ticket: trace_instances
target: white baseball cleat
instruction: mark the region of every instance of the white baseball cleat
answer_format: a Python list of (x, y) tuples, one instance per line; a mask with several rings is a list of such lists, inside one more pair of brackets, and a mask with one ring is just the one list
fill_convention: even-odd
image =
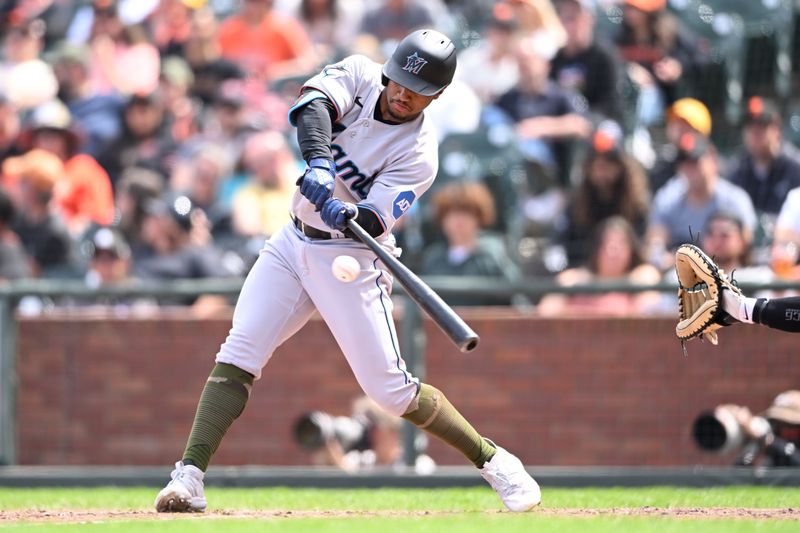
[(518, 458), (501, 447), (497, 446), (497, 451), (490, 461), (486, 462), (484, 467), (480, 469), (482, 477), (486, 480), (497, 493), (507, 508), (513, 512), (523, 512), (531, 509), (541, 502), (541, 491), (539, 485), (526, 471)]
[(175, 468), (171, 473), (171, 480), (158, 494), (155, 500), (155, 507), (158, 512), (204, 512), (207, 505), (204, 495), (204, 486), (203, 482), (204, 472), (193, 465), (184, 465), (182, 461), (175, 463)]

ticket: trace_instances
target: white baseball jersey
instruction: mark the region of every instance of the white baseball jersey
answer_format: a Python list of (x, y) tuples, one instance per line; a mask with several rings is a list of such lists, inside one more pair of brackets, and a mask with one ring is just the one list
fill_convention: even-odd
[[(217, 362), (232, 364), (259, 377), (276, 348), (300, 329), (314, 312), (318, 312), (327, 323), (363, 390), (388, 412), (401, 416), (413, 400), (420, 382), (410, 374), (402, 357), (392, 316), (393, 303), (390, 297), (392, 277), (372, 251), (360, 242), (350, 238), (311, 239), (290, 223), (270, 238), (247, 277), (237, 302), (231, 331), (216, 357)], [(315, 98), (329, 98), (337, 109), (337, 118), (333, 126), (332, 149), (337, 172), (334, 197), (368, 208), (378, 215), (385, 229), (379, 240), (390, 249), (395, 244), (390, 232), (395, 223), (430, 186), (436, 174), (438, 145), (434, 129), (424, 114), (407, 123), (389, 125), (373, 119), (382, 89), (381, 66), (362, 56), (351, 56), (339, 63), (328, 66), (306, 83), (307, 91), (291, 110), (289, 115)], [(293, 199), (292, 214), (308, 225), (344, 238), (323, 222), (313, 206), (298, 190)], [(344, 284), (333, 276), (330, 267), (336, 256), (351, 255), (359, 263), (360, 271), (356, 279)]]
[[(364, 56), (355, 55), (326, 67), (317, 75), (306, 82), (307, 93), (290, 109), (290, 114), (316, 98), (326, 97), (336, 106), (337, 118), (333, 125), (332, 152), (336, 165), (337, 175), (333, 197), (368, 208), (377, 214), (383, 225), (384, 233), (379, 239), (387, 239), (394, 224), (431, 185), (438, 167), (438, 147), (435, 129), (423, 113), (413, 121), (401, 124), (387, 124), (374, 119), (374, 114), (383, 86), (381, 82), (381, 66)], [(332, 231), (322, 220), (312, 204), (298, 190), (294, 194), (292, 214), (307, 224), (326, 231)]]

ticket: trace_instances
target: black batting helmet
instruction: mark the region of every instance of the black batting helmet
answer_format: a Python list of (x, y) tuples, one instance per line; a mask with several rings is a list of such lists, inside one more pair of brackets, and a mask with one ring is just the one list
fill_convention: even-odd
[(456, 67), (456, 51), (453, 43), (448, 37), (437, 31), (429, 29), (422, 29), (409, 34), (400, 42), (392, 55), (385, 63), (382, 70), (384, 86), (391, 80), (412, 91), (425, 96), (432, 96), (438, 93), (451, 83)]

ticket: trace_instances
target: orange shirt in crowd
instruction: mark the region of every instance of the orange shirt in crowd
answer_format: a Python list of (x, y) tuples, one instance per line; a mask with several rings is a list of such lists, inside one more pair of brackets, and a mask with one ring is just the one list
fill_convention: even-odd
[(59, 210), (63, 215), (68, 226), (73, 229), (89, 221), (104, 225), (112, 224), (114, 217), (114, 202), (111, 182), (107, 173), (91, 156), (84, 154), (78, 154), (68, 160), (64, 167), (67, 179), (59, 181), (56, 185), (54, 192), (54, 200)]
[(225, 20), (220, 28), (218, 37), (223, 56), (228, 59), (239, 63), (249, 72), (268, 79), (273, 74), (269, 70), (275, 64), (295, 59), (308, 54), (312, 46), (306, 31), (297, 20), (279, 13), (269, 12), (258, 25), (254, 25), (236, 14)]

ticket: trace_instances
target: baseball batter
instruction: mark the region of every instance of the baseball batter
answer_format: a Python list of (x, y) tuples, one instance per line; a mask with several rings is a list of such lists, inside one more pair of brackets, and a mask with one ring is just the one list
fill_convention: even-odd
[[(437, 172), (437, 141), (433, 127), (422, 111), (450, 84), (457, 64), (453, 42), (435, 30), (419, 30), (405, 37), (383, 66), (361, 56), (352, 56), (329, 66), (307, 81), (288, 118), (297, 128), (299, 146), (308, 165), (293, 199), (291, 222), (267, 242), (245, 281), (234, 312), (231, 331), (216, 356), (216, 363), (205, 385), (184, 454), (172, 473), (172, 481), (156, 496), (155, 505), (159, 512), (192, 512), (206, 509), (202, 478), (213, 455), (231, 424), (243, 411), (252, 386), (276, 349), (304, 325), (316, 308), (327, 323), (363, 390), (386, 411), (404, 418), (455, 447), (474, 463), (511, 511), (528, 511), (540, 502), (540, 489), (515, 456), (479, 435), (440, 391), (410, 375), (401, 354), (392, 317), (391, 277), (371, 250), (348, 236), (347, 222), (352, 216), (387, 249), (395, 251), (392, 227), (430, 186)], [(356, 258), (361, 270), (351, 283), (342, 283), (331, 274), (331, 263), (341, 254)]]

